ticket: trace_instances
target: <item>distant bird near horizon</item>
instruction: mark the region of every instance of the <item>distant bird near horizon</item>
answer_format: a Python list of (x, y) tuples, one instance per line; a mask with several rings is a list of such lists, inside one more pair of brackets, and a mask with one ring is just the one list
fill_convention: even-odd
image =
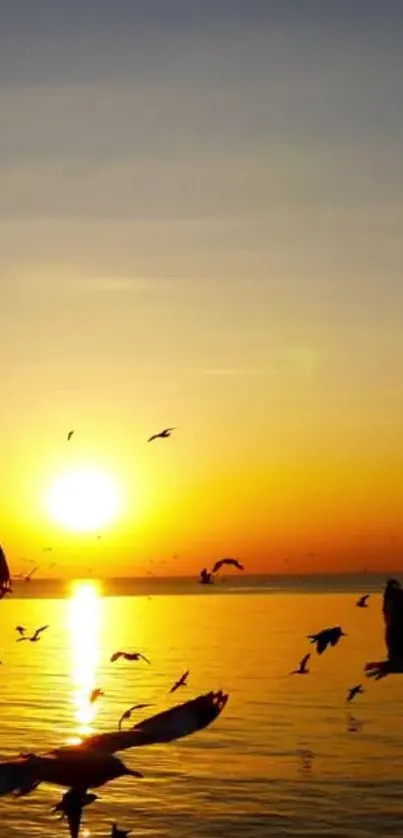
[(188, 686), (187, 681), (187, 679), (190, 673), (190, 671), (188, 670), (176, 681), (172, 687), (169, 692), (170, 694), (174, 693), (178, 689), (183, 686)]
[(369, 662), (365, 666), (366, 676), (378, 680), (390, 674), (403, 674), (403, 590), (398, 580), (393, 578), (387, 581), (384, 592), (382, 609), (385, 626), (385, 643), (388, 655), (386, 660)]
[(118, 730), (121, 730), (122, 725), (123, 721), (128, 720), (131, 716), (132, 712), (149, 707), (153, 706), (154, 705), (147, 703), (143, 703), (145, 704), (140, 704), (134, 705), (123, 713), (119, 720), (118, 725)]
[(362, 694), (364, 693), (363, 686), (360, 684), (349, 689), (346, 700), (347, 702), (351, 702), (355, 697), (357, 695)]
[(150, 665), (151, 663), (145, 656), (140, 653), (130, 653), (122, 651), (117, 651), (110, 657), (110, 662), (115, 662), (121, 658), (128, 661), (134, 661), (143, 660)]
[(127, 838), (132, 830), (123, 830), (119, 828), (118, 827), (116, 823), (113, 823), (112, 827), (111, 838)]
[(24, 578), (25, 583), (26, 582), (30, 582), (33, 575), (37, 570), (38, 569), (36, 565), (35, 567), (32, 568)]
[(368, 607), (367, 602), (370, 596), (370, 594), (366, 594), (362, 596), (361, 596), (357, 602), (356, 603), (356, 607), (363, 608), (364, 608)]
[(308, 639), (313, 643), (316, 644), (316, 648), (317, 654), (321, 655), (329, 645), (336, 646), (342, 636), (347, 636), (339, 625), (331, 628), (327, 628), (315, 634), (308, 635)]
[(67, 441), (70, 441), (73, 436), (75, 432), (74, 430), (70, 430), (67, 435)]
[(175, 427), (170, 427), (172, 428), (167, 428), (160, 432), (154, 434), (146, 441), (149, 443), (157, 439), (166, 439), (170, 437), (172, 432), (172, 431), (176, 429)]
[(212, 573), (207, 570), (207, 568), (203, 568), (200, 574), (200, 584), (212, 584), (213, 582)]
[(25, 635), (18, 638), (16, 642), (20, 642), (26, 640), (32, 642), (37, 642), (41, 639), (41, 635), (45, 630), (49, 628), (49, 625), (45, 625), (41, 627), (40, 627), (36, 630), (32, 636), (25, 636)]
[(212, 574), (216, 574), (220, 570), (222, 566), (226, 565), (233, 566), (242, 571), (244, 570), (244, 566), (236, 559), (230, 558), (222, 558), (215, 563), (212, 569)]
[(311, 653), (309, 653), (304, 656), (299, 665), (298, 669), (295, 670), (290, 673), (292, 675), (299, 674), (303, 675), (304, 674), (309, 674), (309, 671), (307, 667), (307, 664), (311, 656)]
[(89, 699), (90, 703), (92, 704), (100, 697), (105, 695), (105, 694), (102, 689), (98, 688), (94, 688), (90, 694)]

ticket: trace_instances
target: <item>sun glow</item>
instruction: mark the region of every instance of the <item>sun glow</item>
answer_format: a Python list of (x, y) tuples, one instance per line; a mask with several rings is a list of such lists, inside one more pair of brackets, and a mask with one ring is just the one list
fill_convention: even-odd
[(89, 468), (76, 468), (63, 474), (52, 483), (47, 492), (45, 498), (46, 509), (54, 521), (71, 531), (80, 532), (90, 532), (101, 529), (112, 523), (118, 515), (121, 507), (121, 501), (117, 485), (112, 478), (105, 474)]
[(101, 604), (98, 588), (93, 583), (81, 582), (75, 585), (69, 605), (69, 622), (71, 642), (72, 662), (72, 678), (74, 686), (74, 692), (73, 696), (75, 711), (75, 718), (78, 726), (77, 732), (80, 737), (92, 732), (91, 725), (96, 715), (98, 704), (90, 702), (90, 694), (95, 687), (96, 673), (99, 660), (99, 632), (100, 628)]

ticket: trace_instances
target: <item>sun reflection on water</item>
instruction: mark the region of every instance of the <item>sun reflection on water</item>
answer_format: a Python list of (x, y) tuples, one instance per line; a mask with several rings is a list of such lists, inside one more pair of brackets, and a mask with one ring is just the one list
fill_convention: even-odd
[(69, 621), (71, 642), (72, 664), (72, 679), (74, 686), (73, 698), (78, 736), (74, 742), (82, 741), (79, 738), (93, 732), (92, 724), (95, 718), (97, 711), (96, 703), (91, 704), (90, 695), (95, 686), (96, 673), (99, 660), (99, 640), (101, 605), (98, 587), (92, 582), (77, 582), (74, 587), (69, 605)]

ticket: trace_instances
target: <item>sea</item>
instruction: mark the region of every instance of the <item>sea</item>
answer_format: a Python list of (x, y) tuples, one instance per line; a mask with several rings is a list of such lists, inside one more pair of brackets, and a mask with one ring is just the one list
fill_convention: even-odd
[[(350, 838), (403, 836), (403, 676), (391, 676), (375, 683), (365, 678), (364, 663), (385, 657), (381, 599), (386, 574), (360, 576), (268, 577), (227, 576), (212, 586), (201, 586), (193, 579), (98, 580), (94, 578), (62, 582), (40, 580), (16, 583), (14, 593), (0, 601), (0, 756), (6, 760), (24, 751), (43, 751), (80, 740), (89, 733), (116, 730), (119, 718), (129, 706), (146, 702), (151, 707), (133, 713), (133, 723), (161, 710), (211, 690), (222, 690), (230, 695), (226, 708), (210, 727), (180, 741), (125, 751), (121, 756), (125, 764), (142, 772), (144, 779), (121, 778), (97, 790), (98, 799), (84, 811), (81, 838), (110, 836), (113, 822), (139, 838), (257, 838), (292, 836)], [(66, 824), (50, 812), (64, 791), (45, 784), (26, 797), (0, 797), (0, 837), (68, 836)], [(347, 636), (319, 657), (306, 636), (331, 625), (341, 625)], [(141, 651), (151, 662), (109, 661), (113, 651)], [(48, 625), (38, 642), (18, 641), (17, 624), (30, 634), (39, 626)], [(289, 675), (309, 650), (312, 654), (307, 676)], [(348, 688), (362, 682), (365, 692), (349, 704), (346, 700)], [(170, 696), (170, 686), (188, 669), (188, 684)], [(368, 608), (356, 608), (357, 598), (369, 592)], [(99, 687), (105, 693), (91, 705), (89, 698), (92, 689)]]

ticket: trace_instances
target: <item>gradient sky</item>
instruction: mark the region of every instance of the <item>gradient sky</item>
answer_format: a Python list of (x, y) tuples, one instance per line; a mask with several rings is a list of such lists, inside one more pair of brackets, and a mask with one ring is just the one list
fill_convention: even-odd
[[(151, 560), (164, 559), (160, 572), (189, 572), (224, 553), (243, 557), (250, 570), (322, 570), (403, 565), (403, 207), (403, 7), (400, 1), (208, 0), (35, 0), (14, 0), (0, 10), (0, 194), (1, 470), (0, 540), (16, 566), (21, 556), (36, 557), (50, 540), (66, 571), (91, 556), (103, 573), (112, 552), (115, 572), (143, 573)], [(126, 500), (122, 518), (100, 545), (56, 530), (41, 508), (43, 489), (70, 464), (94, 464), (118, 479)], [(179, 428), (168, 442), (144, 445), (149, 434), (169, 424)], [(65, 444), (68, 429), (76, 428), (74, 447)]]

